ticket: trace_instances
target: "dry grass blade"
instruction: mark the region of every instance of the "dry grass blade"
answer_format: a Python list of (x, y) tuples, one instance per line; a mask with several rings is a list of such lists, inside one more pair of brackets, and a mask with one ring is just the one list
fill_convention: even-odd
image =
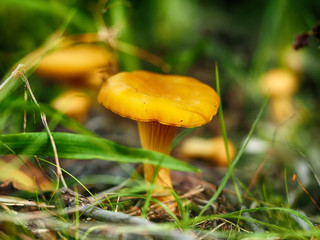
[(298, 178), (297, 174), (294, 174), (292, 180), (294, 183), (296, 180), (301, 187), (304, 192), (310, 197), (311, 201), (315, 204), (319, 211), (320, 211), (320, 207), (319, 206), (312, 196), (310, 194), (301, 183)]
[[(59, 160), (56, 146), (50, 130), (48, 125), (47, 120), (45, 113), (41, 112), (40, 113), (41, 119), (50, 139), (51, 144), (53, 149), (55, 162), (57, 167), (57, 174), (58, 182), (60, 179), (65, 188), (67, 188), (67, 185), (64, 179), (61, 169)], [(15, 71), (11, 74), (11, 75), (0, 87), (0, 92), (1, 90), (1, 86), (5, 84), (6, 84), (6, 82), (11, 80), (15, 77), (20, 77), (24, 82), (27, 90), (34, 104), (39, 108), (40, 108), (40, 106), (37, 101), (33, 93), (28, 80), (26, 76), (25, 75), (25, 65), (21, 64), (19, 64)]]

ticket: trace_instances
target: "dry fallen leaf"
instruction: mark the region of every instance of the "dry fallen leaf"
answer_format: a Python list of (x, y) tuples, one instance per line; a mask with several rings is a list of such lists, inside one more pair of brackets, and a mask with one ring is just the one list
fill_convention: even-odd
[(3, 185), (7, 185), (12, 182), (13, 187), (19, 190), (27, 191), (31, 192), (40, 191), (52, 191), (53, 189), (50, 181), (43, 171), (37, 168), (31, 161), (27, 159), (23, 159), (23, 161), (15, 156), (8, 156), (0, 158), (0, 173), (1, 171), (0, 180)]

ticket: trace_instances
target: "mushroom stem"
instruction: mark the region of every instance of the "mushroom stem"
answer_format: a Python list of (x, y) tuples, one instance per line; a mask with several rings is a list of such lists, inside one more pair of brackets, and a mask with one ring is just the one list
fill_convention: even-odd
[[(140, 137), (141, 144), (143, 148), (159, 152), (170, 155), (170, 150), (171, 144), (174, 138), (177, 129), (178, 128), (174, 126), (164, 125), (155, 121), (149, 122), (142, 122), (138, 121), (138, 125)], [(171, 179), (170, 170), (165, 168), (160, 167), (157, 175), (155, 179), (155, 184), (164, 188), (168, 188), (172, 189), (172, 183)], [(148, 164), (144, 164), (144, 176), (147, 182), (152, 182), (153, 176), (155, 172), (156, 166)], [(154, 190), (154, 193), (168, 193), (162, 189)], [(166, 200), (173, 199), (171, 195), (166, 197), (165, 196)], [(164, 199), (162, 196), (161, 200), (163, 201)]]
[(282, 123), (287, 120), (294, 115), (295, 110), (294, 109), (291, 96), (285, 96), (281, 97), (271, 97), (270, 100), (271, 109), (274, 122), (278, 123)]

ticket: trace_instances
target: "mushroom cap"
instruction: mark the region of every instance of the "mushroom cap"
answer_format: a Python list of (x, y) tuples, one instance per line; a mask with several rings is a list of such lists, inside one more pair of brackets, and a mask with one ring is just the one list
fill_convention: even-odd
[(132, 72), (121, 72), (109, 78), (101, 87), (98, 97), (98, 101), (104, 105), (108, 109), (122, 116), (138, 121), (145, 122), (156, 121), (162, 124), (189, 128), (203, 125), (209, 122), (217, 112), (220, 103), (220, 99), (215, 90), (203, 83), (191, 77), (180, 76), (176, 75), (167, 75), (143, 71), (136, 71)]
[[(110, 69), (110, 66), (117, 66), (116, 60), (112, 53), (107, 50), (103, 45), (95, 44), (89, 44), (79, 44), (69, 45), (65, 47), (60, 48), (46, 55), (40, 62), (37, 68), (35, 73), (42, 76), (55, 79), (66, 82), (85, 81), (91, 78), (86, 78), (94, 71), (98, 71), (100, 67), (100, 69)], [(85, 85), (91, 85), (89, 83)]]
[(276, 69), (272, 69), (268, 71), (263, 75), (261, 80), (262, 88), (262, 89), (264, 93), (270, 93), (271, 96), (278, 97), (284, 96), (286, 97), (291, 95), (297, 91), (298, 89), (298, 80), (295, 74), (291, 71), (287, 69), (283, 69), (277, 68)]
[(90, 108), (91, 103), (91, 99), (86, 93), (78, 91), (72, 90), (68, 90), (70, 91), (67, 91), (62, 94), (52, 102), (52, 106), (56, 109), (62, 112), (66, 115), (80, 122), (84, 122), (87, 118)]
[[(225, 167), (230, 165), (229, 164), (226, 149), (223, 137), (216, 137), (207, 139), (198, 137), (190, 137), (183, 142), (181, 146), (180, 151), (183, 157), (188, 158), (197, 158), (208, 161), (217, 166)], [(229, 138), (227, 141), (230, 160), (233, 161), (236, 155), (236, 149), (232, 141)]]

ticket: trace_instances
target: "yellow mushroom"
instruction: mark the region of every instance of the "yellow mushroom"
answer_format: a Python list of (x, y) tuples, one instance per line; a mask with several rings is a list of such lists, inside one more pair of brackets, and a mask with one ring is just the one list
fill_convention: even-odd
[(83, 43), (79, 44), (68, 44), (46, 55), (40, 62), (35, 72), (37, 75), (52, 79), (61, 84), (70, 85), (78, 87), (88, 87), (94, 89), (98, 89), (101, 85), (104, 79), (115, 73), (117, 70), (117, 62), (115, 56), (102, 45), (101, 44), (87, 43)]
[[(198, 137), (192, 137), (187, 139), (182, 143), (180, 151), (182, 156), (185, 158), (197, 158), (211, 162), (215, 166), (224, 167), (228, 167), (229, 165), (227, 154), (223, 137), (219, 137), (211, 138), (207, 139)], [(236, 149), (233, 143), (229, 140), (227, 141), (230, 160), (231, 162), (236, 155)]]
[(276, 68), (278, 69), (272, 69), (266, 72), (261, 79), (261, 83), (262, 91), (267, 94), (270, 94), (271, 113), (275, 123), (281, 123), (287, 120), (294, 115), (294, 108), (292, 102), (292, 97), (298, 89), (298, 80), (295, 74), (291, 70)]
[(62, 112), (66, 115), (80, 122), (82, 122), (86, 121), (90, 107), (91, 103), (91, 99), (86, 93), (79, 91), (72, 90), (68, 90), (59, 96), (52, 102), (52, 106), (56, 109)]
[[(109, 78), (103, 85), (100, 90), (98, 97), (98, 101), (103, 104), (106, 108), (120, 115), (137, 121), (140, 135), (141, 144), (143, 148), (152, 150), (167, 154), (170, 154), (170, 147), (178, 127), (183, 127), (190, 128), (200, 126), (209, 122), (216, 113), (220, 103), (220, 99), (216, 92), (210, 87), (193, 78), (184, 76), (159, 74), (146, 71), (136, 71), (132, 72), (121, 72)], [(166, 188), (172, 189), (172, 184), (170, 170), (165, 168), (160, 168), (155, 180), (155, 184), (162, 186), (163, 189), (155, 190), (155, 193), (165, 193), (167, 196), (157, 198), (162, 201), (174, 199), (168, 192), (164, 190)], [(144, 164), (144, 178), (150, 183), (154, 175), (156, 166), (148, 164)]]
[(96, 43), (98, 39), (96, 34), (85, 34), (77, 36), (69, 37), (62, 40), (58, 48), (44, 56), (41, 60), (35, 71), (35, 74), (48, 79), (60, 85), (68, 86), (71, 90), (65, 93), (64, 93), (53, 101), (53, 107), (63, 112), (67, 115), (81, 122), (86, 120), (90, 105), (92, 101), (90, 98), (90, 94), (87, 94), (88, 91), (97, 91), (101, 86), (104, 80), (116, 72), (118, 67), (116, 58), (104, 45)]

